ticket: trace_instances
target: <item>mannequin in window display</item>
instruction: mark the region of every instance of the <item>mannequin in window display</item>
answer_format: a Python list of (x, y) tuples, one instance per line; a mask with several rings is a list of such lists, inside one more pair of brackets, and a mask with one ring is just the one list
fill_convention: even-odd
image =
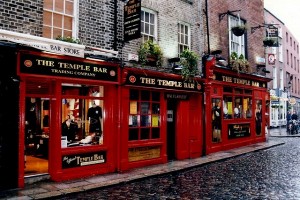
[(262, 124), (261, 126), (262, 120), (262, 116), (261, 109), (259, 103), (256, 103), (255, 114), (255, 118), (256, 130), (256, 134), (259, 135), (261, 134), (261, 128)]
[(62, 136), (67, 136), (67, 140), (70, 142), (71, 142), (75, 141), (76, 135), (78, 128), (78, 127), (77, 123), (73, 120), (72, 119), (72, 118), (69, 114), (68, 117), (62, 124)]
[(89, 107), (87, 116), (89, 120), (89, 132), (92, 133), (97, 133), (97, 136), (99, 133), (99, 136), (102, 135), (102, 129), (101, 125), (102, 115), (102, 108), (100, 106), (96, 105), (95, 101), (93, 101), (92, 107)]
[(219, 100), (217, 100), (214, 106), (214, 102), (213, 104), (213, 108), (212, 119), (213, 119), (212, 123), (213, 127), (213, 142), (221, 142), (221, 101)]

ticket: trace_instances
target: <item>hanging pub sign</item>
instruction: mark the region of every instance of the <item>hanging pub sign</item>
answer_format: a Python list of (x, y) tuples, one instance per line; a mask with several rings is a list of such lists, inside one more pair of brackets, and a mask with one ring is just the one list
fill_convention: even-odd
[(98, 153), (94, 153), (75, 155), (66, 155), (62, 157), (62, 167), (63, 169), (68, 168), (85, 166), (97, 164), (105, 163), (106, 157), (106, 153), (104, 152), (100, 152)]
[(50, 57), (40, 56), (28, 54), (20, 54), (20, 72), (22, 73), (44, 75), (57, 76), (77, 78), (91, 79), (96, 80), (117, 81), (117, 67), (110, 66), (91, 63), (85, 62), (80, 62), (76, 60), (70, 60), (54, 58)]
[(130, 41), (131, 40), (136, 39), (141, 37), (141, 0), (129, 0), (125, 6), (124, 7), (124, 42)]
[(266, 29), (266, 38), (273, 41), (273, 42), (271, 45), (270, 43), (266, 46), (271, 47), (279, 47), (278, 38), (278, 28), (274, 26), (268, 26)]

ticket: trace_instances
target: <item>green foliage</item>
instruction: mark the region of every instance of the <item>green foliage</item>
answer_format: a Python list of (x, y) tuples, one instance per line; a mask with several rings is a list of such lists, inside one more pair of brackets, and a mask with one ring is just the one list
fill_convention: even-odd
[(58, 40), (68, 42), (70, 43), (81, 44), (80, 40), (79, 39), (75, 39), (69, 36), (65, 37), (59, 36), (55, 39)]
[(153, 42), (152, 40), (148, 40), (140, 45), (140, 47), (138, 51), (139, 61), (142, 65), (143, 66), (147, 64), (149, 55), (150, 56), (152, 56), (155, 58), (156, 62), (156, 67), (160, 67), (162, 64), (163, 53), (162, 50), (158, 44)]
[(245, 58), (243, 54), (242, 55), (241, 53), (239, 57), (238, 54), (236, 52), (232, 52), (230, 56), (230, 65), (232, 69), (233, 70), (239, 72), (237, 73), (241, 72), (248, 73), (252, 73), (252, 69), (249, 63)]
[(183, 67), (182, 66), (181, 74), (184, 80), (191, 80), (198, 72), (198, 67), (197, 69), (199, 57), (198, 56), (196, 53), (187, 49), (186, 49), (181, 53), (180, 58), (180, 63)]

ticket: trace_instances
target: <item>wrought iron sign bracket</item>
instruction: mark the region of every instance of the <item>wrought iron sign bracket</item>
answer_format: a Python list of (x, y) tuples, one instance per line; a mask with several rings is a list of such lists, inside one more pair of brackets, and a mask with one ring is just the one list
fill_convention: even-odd
[(278, 24), (262, 24), (264, 25), (260, 25), (255, 27), (251, 27), (251, 35), (253, 33), (258, 29), (263, 28), (261, 27), (270, 28), (275, 26), (273, 25), (280, 25)]
[(219, 23), (224, 17), (225, 16), (231, 14), (235, 13), (233, 12), (238, 12), (242, 10), (234, 10), (232, 11), (228, 10), (228, 11), (224, 13), (220, 13), (219, 16)]

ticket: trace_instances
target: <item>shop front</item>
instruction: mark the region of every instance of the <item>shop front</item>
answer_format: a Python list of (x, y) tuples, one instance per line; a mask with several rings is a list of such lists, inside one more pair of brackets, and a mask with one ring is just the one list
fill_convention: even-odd
[[(210, 153), (235, 148), (259, 142), (263, 142), (266, 141), (266, 127), (269, 123), (269, 116), (270, 96), (267, 88), (267, 84), (270, 80), (269, 78), (243, 73), (239, 73), (228, 68), (211, 65), (206, 67), (210, 68), (205, 89), (207, 106), (205, 110), (207, 119), (207, 133), (206, 137), (207, 149), (207, 153)], [(213, 62), (208, 63), (213, 65)]]
[(121, 116), (120, 153), (120, 164), (119, 169), (122, 171), (134, 168), (161, 163), (165, 163), (171, 160), (179, 160), (200, 157), (202, 154), (203, 143), (202, 136), (202, 106), (200, 102), (203, 102), (202, 94), (203, 86), (200, 79), (193, 82), (185, 82), (180, 75), (160, 72), (137, 68), (124, 67), (122, 72), (121, 89)]
[(20, 188), (33, 177), (46, 176), (53, 181), (60, 181), (116, 171), (116, 145), (118, 113), (117, 102), (118, 96), (117, 87), (119, 79), (119, 64), (113, 63), (47, 53), (39, 51), (18, 50), (17, 55), (17, 74), (20, 78), (19, 125), (19, 163), (18, 184)]

